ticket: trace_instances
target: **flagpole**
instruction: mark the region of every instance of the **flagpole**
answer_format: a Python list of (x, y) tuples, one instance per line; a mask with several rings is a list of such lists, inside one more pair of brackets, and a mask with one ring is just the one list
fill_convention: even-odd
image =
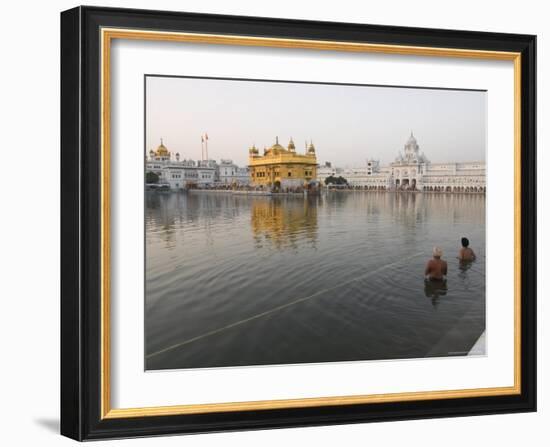
[(206, 132), (205, 133), (205, 150), (206, 160), (208, 160), (208, 136)]
[(205, 160), (204, 159), (204, 139), (202, 134), (201, 136), (201, 161)]

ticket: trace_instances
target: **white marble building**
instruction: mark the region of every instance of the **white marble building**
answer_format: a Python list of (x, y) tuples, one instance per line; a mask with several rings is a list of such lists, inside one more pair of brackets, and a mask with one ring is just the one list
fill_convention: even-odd
[(238, 167), (232, 160), (226, 159), (222, 159), (217, 167), (218, 171), (218, 179), (220, 184), (225, 185), (248, 185), (250, 182), (250, 180), (248, 168), (244, 167), (245, 168)]
[(188, 159), (180, 159), (180, 153), (173, 154), (165, 147), (161, 139), (161, 143), (156, 150), (151, 150), (146, 158), (146, 172), (153, 172), (159, 176), (159, 185), (165, 185), (173, 189), (181, 189), (189, 187), (204, 187), (215, 184), (218, 180), (218, 174), (217, 163), (213, 160), (201, 160), (197, 161)]
[(335, 177), (342, 176), (344, 169), (342, 168), (334, 167), (328, 162), (323, 165), (319, 165), (317, 172), (317, 179), (321, 185), (325, 185), (325, 181), (327, 177), (333, 176)]
[(421, 150), (411, 131), (411, 135), (394, 161), (387, 166), (380, 166), (379, 162), (371, 159), (367, 160), (366, 166), (355, 168), (322, 168), (324, 177), (320, 179), (324, 185), (324, 179), (330, 175), (345, 177), (351, 187), (363, 189), (420, 191), (431, 192), (468, 192), (483, 193), (486, 189), (486, 181), (485, 162), (471, 162), (431, 163)]

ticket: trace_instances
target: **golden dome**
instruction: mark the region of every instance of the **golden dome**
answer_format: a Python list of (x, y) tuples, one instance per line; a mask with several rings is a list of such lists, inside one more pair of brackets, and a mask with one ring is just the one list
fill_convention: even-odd
[(254, 143), (249, 149), (249, 153), (252, 154), (258, 154), (259, 152), (258, 147), (257, 149)]
[(168, 156), (170, 153), (166, 147), (164, 146), (162, 138), (161, 139), (161, 143), (156, 150), (156, 155), (159, 156)]
[(286, 151), (284, 147), (283, 146), (279, 144), (278, 137), (276, 137), (276, 143), (268, 149), (274, 153), (284, 152)]
[(311, 141), (308, 147), (308, 153), (315, 153), (315, 147), (312, 141)]
[(295, 150), (295, 145), (293, 139), (291, 138), (288, 145), (288, 150), (294, 152)]

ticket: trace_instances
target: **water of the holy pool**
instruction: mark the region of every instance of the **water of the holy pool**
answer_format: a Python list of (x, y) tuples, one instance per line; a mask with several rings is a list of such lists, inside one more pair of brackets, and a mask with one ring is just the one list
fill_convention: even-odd
[[(218, 192), (145, 192), (145, 351), (146, 369), (168, 369), (418, 358), (467, 354), (485, 329), (485, 194), (473, 194), (349, 191), (331, 191), (316, 195), (253, 196)], [(435, 244), (443, 249), (443, 257), (448, 263), (447, 283), (425, 282), (424, 268)], [(457, 258), (462, 236), (468, 237), (478, 259), (473, 263), (463, 266)]]

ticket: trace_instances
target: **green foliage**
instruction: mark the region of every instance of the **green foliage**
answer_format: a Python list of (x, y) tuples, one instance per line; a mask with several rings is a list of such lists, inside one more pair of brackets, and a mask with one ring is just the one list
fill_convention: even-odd
[(325, 185), (331, 185), (329, 184), (338, 185), (348, 185), (348, 184), (347, 180), (343, 177), (342, 176), (336, 177), (331, 175), (325, 179)]
[(155, 184), (159, 182), (159, 177), (156, 173), (149, 171), (147, 171), (145, 176), (145, 180), (147, 184)]

